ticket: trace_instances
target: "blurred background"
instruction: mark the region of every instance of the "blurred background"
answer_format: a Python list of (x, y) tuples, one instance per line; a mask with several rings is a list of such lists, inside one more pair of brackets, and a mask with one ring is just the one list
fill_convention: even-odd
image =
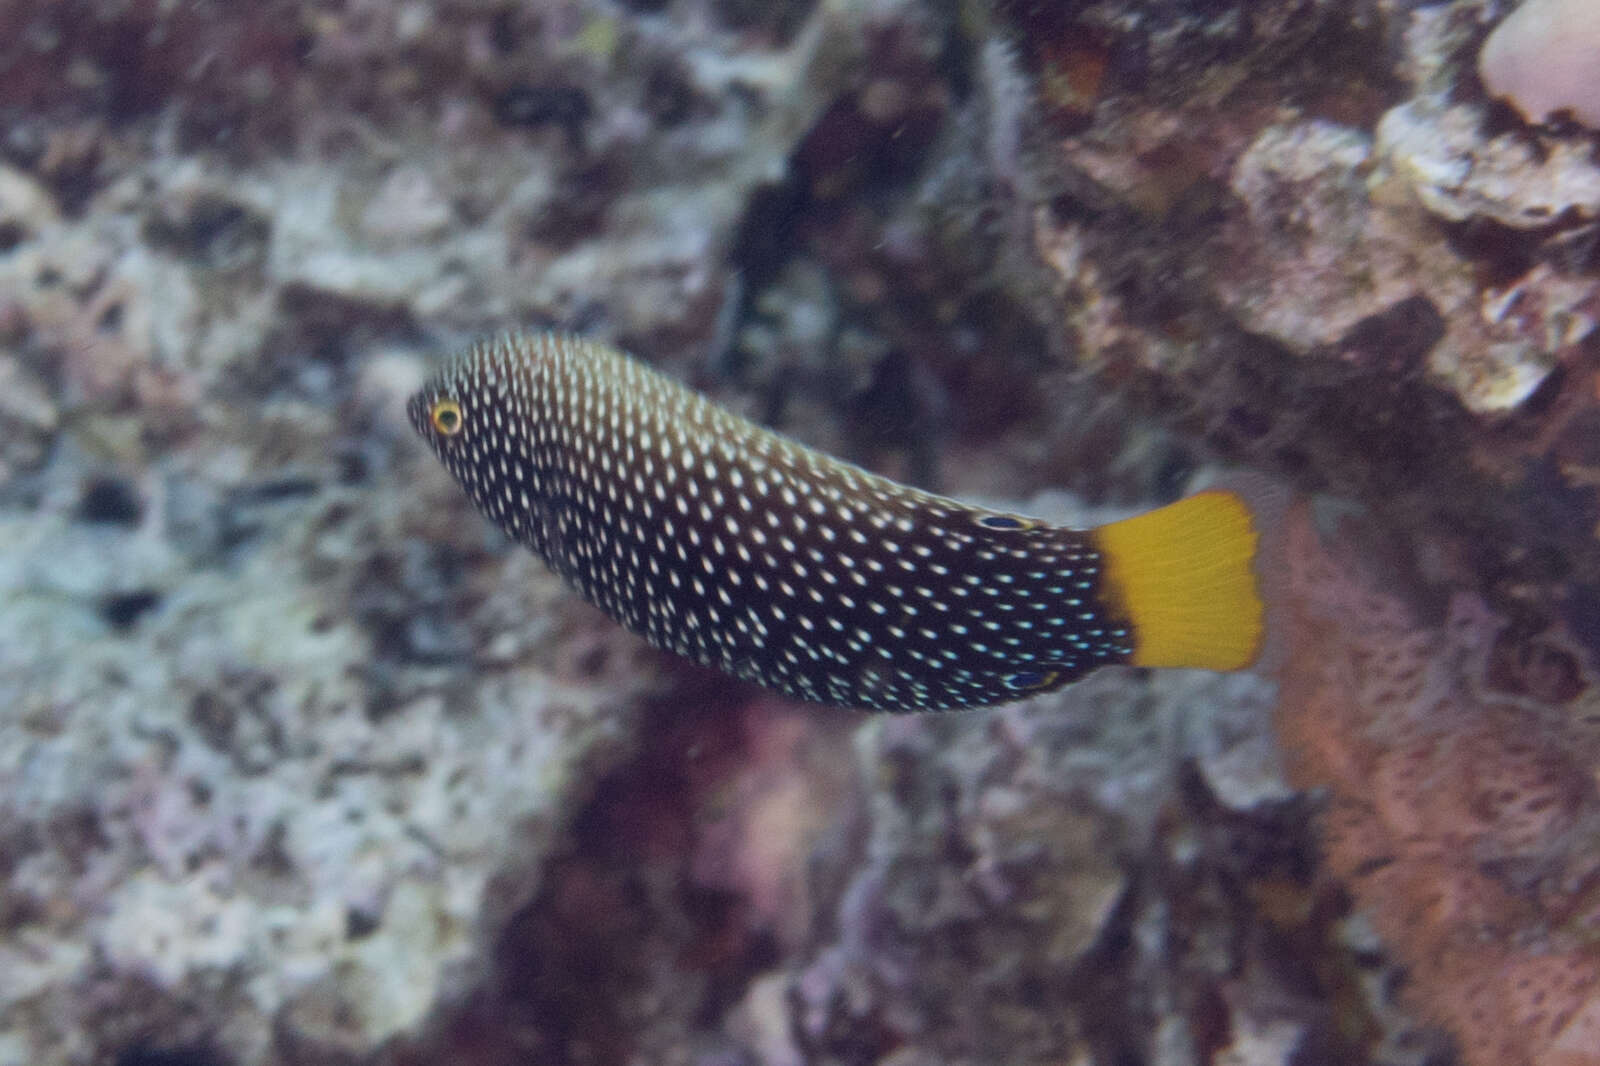
[[(1599, 6), (1583, 0), (367, 0), (0, 0), (0, 1065), (756, 1064), (1592, 1064), (1600, 1062), (1600, 339)], [(479, 517), (404, 422), (403, 399), (438, 361), (477, 337), (512, 327), (568, 329), (617, 344), (742, 413), (817, 447), (922, 487), (1082, 525), (1176, 498), (1196, 475), (1228, 464), (1260, 470), (1298, 495), (1272, 563), (1279, 649), (1261, 674), (1111, 671), (1032, 702), (963, 715), (894, 717), (798, 706), (651, 650), (581, 601)]]

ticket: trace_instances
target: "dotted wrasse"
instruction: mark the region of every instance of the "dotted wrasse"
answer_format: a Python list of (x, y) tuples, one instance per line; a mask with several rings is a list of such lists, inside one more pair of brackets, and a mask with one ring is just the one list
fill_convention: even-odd
[(485, 516), (547, 563), (591, 602), (655, 645), (799, 699), (839, 706), (911, 711), (985, 706), (1056, 688), (1108, 663), (1235, 670), (1250, 665), (1262, 643), (1264, 607), (1253, 568), (1259, 539), (1251, 509), (1235, 492), (1210, 490), (1134, 518), (1087, 530), (1062, 528), (1014, 514), (986, 510), (896, 483), (768, 431), (614, 349), (568, 335), (510, 335), (481, 343), (450, 362), (407, 402), (410, 421)]

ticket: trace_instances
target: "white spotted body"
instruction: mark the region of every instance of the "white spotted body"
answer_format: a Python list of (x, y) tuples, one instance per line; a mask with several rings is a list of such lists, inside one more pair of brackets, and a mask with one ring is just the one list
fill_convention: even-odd
[(477, 346), (445, 369), (409, 402), (412, 422), (485, 515), (545, 560), (593, 603), (658, 646), (807, 701), (903, 711), (981, 706), (1060, 686), (1103, 664), (1127, 660), (1132, 649), (1128, 624), (1100, 594), (1102, 562), (1091, 531), (1068, 530), (973, 507), (890, 481), (768, 431), (610, 348), (568, 336), (509, 336)]

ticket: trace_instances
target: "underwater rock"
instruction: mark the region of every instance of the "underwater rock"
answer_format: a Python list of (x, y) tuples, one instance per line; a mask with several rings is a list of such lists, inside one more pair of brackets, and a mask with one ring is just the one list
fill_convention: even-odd
[[(269, 1061), (274, 1043), (291, 1038), (303, 1047), (367, 1049), (414, 1029), (472, 972), (490, 880), (537, 862), (568, 804), (614, 744), (630, 700), (626, 683), (564, 681), (524, 664), (471, 687), (434, 667), (383, 677), (381, 635), (350, 615), (351, 580), (408, 537), (402, 499), (372, 500), (384, 516), (337, 523), (352, 504), (289, 496), (263, 513), (255, 547), (231, 573), (176, 555), (160, 535), (160, 509), (132, 525), (82, 522), (51, 513), (7, 519), (0, 663), (0, 779), (8, 872), (2, 904), (17, 930), (0, 949), (0, 965), (23, 979), (0, 983), (0, 1029), (31, 1063), (77, 1062), (75, 1046), (212, 1039), (244, 1061)], [(112, 627), (99, 617), (106, 589), (158, 589), (157, 604), (130, 625)], [(169, 1033), (158, 1026), (165, 1011), (194, 1011), (197, 1017)], [(215, 997), (219, 982), (249, 990), (225, 1003)], [(348, 576), (331, 582), (315, 575), (318, 561)], [(114, 1004), (147, 1000), (144, 1012), (122, 1016)]]
[[(1182, 96), (1108, 73), (1092, 112), (1060, 130), (1026, 110), (1010, 135), (992, 133), (984, 144), (1012, 146), (1018, 157), (985, 162), (1009, 196), (997, 198), (993, 213), (1023, 228), (1034, 261), (1003, 274), (1009, 289), (1047, 325), (1051, 349), (1164, 420), (1239, 458), (1394, 509), (1396, 523), (1472, 530), (1483, 572), (1507, 576), (1532, 556), (1564, 559), (1586, 587), (1600, 580), (1600, 549), (1588, 532), (1600, 518), (1600, 494), (1574, 465), (1559, 466), (1558, 524), (1530, 519), (1522, 504), (1551, 461), (1546, 445), (1593, 403), (1588, 370), (1599, 287), (1592, 268), (1600, 174), (1582, 138), (1525, 130), (1504, 132), (1464, 78), (1486, 8), (1480, 1), (1344, 11), (1314, 47), (1291, 34), (1243, 63), (1253, 77), (1207, 84), (1213, 95)], [(1031, 73), (1025, 57), (978, 66), (1002, 96)], [(1100, 7), (1092, 5), (1049, 24), (1062, 39), (1105, 24)], [(1106, 41), (1112, 54), (1142, 54), (1138, 30), (1126, 28)], [(1001, 6), (1006, 24), (1031, 25), (1027, 12)], [(1508, 419), (1518, 422), (1518, 446), (1503, 437)], [(1028, 46), (1042, 55), (1048, 34)]]
[[(996, 710), (985, 720), (966, 716), (877, 720), (857, 737), (864, 779), (881, 782), (868, 797), (866, 835), (833, 919), (837, 931), (795, 978), (793, 1027), (802, 1061), (844, 1062), (854, 1047), (870, 1061), (970, 1063), (1048, 1058), (1073, 1060), (1293, 1062), (1305, 1056), (1345, 1062), (1348, 1046), (1318, 1023), (1318, 994), (1307, 987), (1291, 993), (1280, 968), (1296, 951), (1279, 937), (1329, 938), (1317, 949), (1329, 967), (1350, 966), (1326, 918), (1310, 918), (1316, 891), (1304, 876), (1310, 809), (1294, 800), (1272, 768), (1246, 774), (1263, 785), (1221, 815), (1207, 786), (1183, 768), (1187, 759), (1207, 750), (1215, 774), (1256, 761), (1269, 688), (1254, 679), (1164, 675), (1138, 681), (1101, 675), (1031, 704)], [(1277, 987), (1285, 996), (1264, 1010), (1247, 989)]]
[(1237, 160), (1229, 185), (1245, 206), (1240, 246), (1252, 245), (1257, 258), (1253, 271), (1241, 263), (1219, 283), (1219, 294), (1249, 330), (1274, 336), (1302, 353), (1336, 342), (1377, 309), (1388, 309), (1417, 293), (1418, 242), (1427, 238), (1369, 203), (1364, 175), (1370, 165), (1372, 142), (1358, 131), (1318, 121), (1270, 127), (1262, 131)]
[(1538, 147), (1513, 134), (1484, 138), (1482, 109), (1466, 105), (1452, 105), (1438, 96), (1420, 97), (1388, 111), (1377, 127), (1377, 151), (1387, 168), (1432, 212), (1455, 223), (1480, 216), (1519, 230), (1539, 229), (1569, 219), (1588, 220), (1600, 215), (1600, 172), (1583, 143), (1567, 139)]
[(10, 166), (0, 166), (0, 247), (9, 252), (22, 241), (37, 234), (40, 229), (58, 221), (59, 213), (56, 203), (47, 190), (26, 174)]
[(4, 483), (20, 471), (33, 468), (42, 461), (60, 423), (60, 412), (45, 383), (13, 354), (0, 351), (0, 483)]
[[(991, 172), (1019, 176), (1006, 218), (1024, 217), (1044, 282), (1012, 282), (1053, 329), (1052, 351), (1227, 452), (1283, 471), (1304, 486), (1331, 487), (1372, 507), (1384, 536), (1368, 557), (1395, 550), (1438, 583), (1416, 599), (1495, 605), (1518, 635), (1555, 634), (1501, 654), (1530, 662), (1500, 668), (1557, 693), (1524, 703), (1494, 697), (1434, 622), (1410, 617), (1367, 645), (1374, 618), (1301, 641), (1297, 669), (1322, 677), (1322, 703), (1292, 688), (1281, 703), (1285, 755), (1317, 761), (1322, 772), (1297, 784), (1342, 781), (1356, 828), (1330, 830), (1333, 862), (1417, 980), (1412, 1000), (1459, 1039), (1469, 1061), (1567, 1061), (1593, 1026), (1594, 951), (1578, 928), (1592, 911), (1592, 864), (1582, 852), (1594, 814), (1592, 715), (1567, 703), (1590, 689), (1600, 642), (1591, 621), (1600, 577), (1600, 503), (1591, 438), (1600, 406), (1594, 358), (1600, 291), (1594, 272), (1600, 175), (1588, 139), (1564, 129), (1517, 129), (1484, 101), (1469, 64), (1491, 5), (1462, 0), (1430, 5), (1352, 5), (1310, 51), (1286, 35), (1273, 62), (1245, 62), (1239, 81), (1173, 80), (1215, 95), (1173, 93), (1126, 76), (1115, 59), (1156, 50), (1129, 22), (1107, 34), (1100, 4), (1055, 8), (1005, 78), (1033, 76), (1041, 97), (1051, 92), (1036, 64), (1056, 40), (1068, 55), (1094, 30), (1110, 60), (1089, 107), (988, 138), (1020, 154)], [(1457, 959), (1476, 928), (1497, 946), (1472, 965)], [(1037, 28), (1036, 8), (999, 6), (1007, 25)], [(1426, 735), (1410, 746), (1387, 734), (1405, 713)], [(1439, 735), (1440, 698), (1448, 698), (1458, 733)], [(1411, 781), (1403, 798), (1372, 765)], [(1332, 716), (1339, 702), (1361, 709), (1359, 721)]]
[[(22, 3), (29, 45), (0, 55), (6, 161), (0, 181), (0, 880), (0, 1060), (55, 1066), (205, 1054), (229, 1062), (346, 1062), (427, 1037), (451, 1003), (478, 1004), (496, 941), (538, 892), (588, 793), (631, 749), (638, 710), (673, 674), (617, 628), (567, 598), (538, 562), (509, 552), (452, 503), (450, 484), (416, 469), (398, 404), (424, 353), (515, 322), (555, 322), (649, 339), (662, 362), (703, 357), (739, 290), (725, 259), (755, 193), (779, 183), (796, 146), (880, 38), (932, 70), (917, 4), (792, 6), (799, 23), (763, 43), (687, 17), (619, 16), (614, 5), (577, 3), (537, 16), (438, 2), (331, 12), (290, 2), (229, 19), (191, 8), (68, 2)], [(726, 988), (744, 980), (744, 955), (720, 963), (723, 941), (794, 951), (809, 933), (805, 832), (820, 833), (782, 743), (732, 783), (746, 807), (709, 825), (692, 879), (695, 900), (751, 899), (750, 921), (714, 924), (695, 946)], [(562, 123), (499, 123), (493, 104), (535, 69), (588, 103)], [(884, 143), (908, 116), (940, 113), (895, 83), (871, 94)], [(686, 982), (668, 1027), (677, 1037), (697, 1018)], [(553, 887), (576, 894), (579, 877), (550, 876)]]
[[(1461, 161), (1461, 182), (1446, 197), (1439, 182), (1422, 183), (1427, 166), (1394, 142), (1409, 106), (1390, 111), (1379, 124), (1377, 143), (1354, 131), (1320, 122), (1265, 128), (1237, 162), (1229, 185), (1246, 205), (1244, 215), (1226, 233), (1234, 252), (1215, 280), (1219, 299), (1249, 332), (1273, 337), (1297, 353), (1313, 357), (1333, 353), (1350, 363), (1405, 376), (1423, 368), (1476, 413), (1514, 410), (1585, 340), (1600, 309), (1600, 282), (1543, 264), (1501, 289), (1487, 288), (1470, 265), (1461, 261), (1418, 204), (1437, 214), (1460, 208), (1456, 221), (1480, 215), (1526, 227), (1545, 223), (1586, 202), (1580, 188), (1535, 192), (1538, 176), (1522, 170), (1495, 201), (1493, 169)], [(1600, 170), (1585, 161), (1572, 172), (1576, 183), (1594, 182), (1595, 203), (1600, 204)], [(1441, 151), (1436, 126), (1406, 136), (1406, 143)], [(1536, 329), (1521, 318), (1530, 312), (1543, 320)], [(1505, 198), (1520, 194), (1514, 207)]]

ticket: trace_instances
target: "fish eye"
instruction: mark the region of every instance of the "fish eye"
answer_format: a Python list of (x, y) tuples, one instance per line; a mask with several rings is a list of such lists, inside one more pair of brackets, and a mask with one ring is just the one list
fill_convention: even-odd
[(999, 514), (986, 514), (977, 517), (977, 524), (988, 529), (1008, 531), (1026, 531), (1037, 527), (1037, 522), (1015, 516)]
[(430, 410), (430, 420), (435, 430), (445, 437), (453, 436), (460, 432), (464, 424), (461, 408), (457, 402), (447, 397), (435, 401)]

